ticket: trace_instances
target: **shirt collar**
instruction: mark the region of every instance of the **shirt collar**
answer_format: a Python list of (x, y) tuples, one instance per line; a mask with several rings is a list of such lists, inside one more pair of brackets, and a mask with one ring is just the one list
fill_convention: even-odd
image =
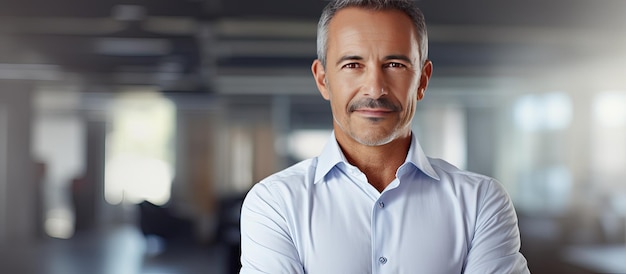
[(347, 161), (338, 144), (335, 137), (334, 130), (329, 138), (329, 139), (317, 160), (317, 167), (315, 173), (314, 183), (316, 184), (322, 181), (327, 174), (337, 165), (342, 162), (347, 163)]
[[(317, 167), (315, 173), (314, 184), (323, 181), (324, 177), (336, 166), (340, 163), (348, 164), (346, 159), (337, 142), (335, 135), (333, 131), (321, 154), (317, 158)], [(412, 139), (408, 154), (404, 165), (410, 163), (430, 177), (437, 180), (440, 179), (430, 163), (427, 157), (420, 146), (414, 133), (412, 133)]]
[(428, 158), (422, 149), (414, 133), (411, 133), (412, 139), (411, 144), (406, 158), (405, 163), (410, 163), (427, 175), (433, 179), (440, 180), (439, 176), (437, 174), (431, 164)]

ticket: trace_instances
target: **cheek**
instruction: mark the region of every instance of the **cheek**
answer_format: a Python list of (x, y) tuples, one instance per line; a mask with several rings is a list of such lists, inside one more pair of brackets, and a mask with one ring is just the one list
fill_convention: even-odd
[(351, 100), (351, 94), (345, 85), (341, 85), (334, 84), (331, 89), (330, 85), (328, 89), (329, 93), (329, 98), (333, 111), (337, 114), (345, 113), (349, 104)]
[(409, 119), (409, 120), (414, 116), (416, 108), (416, 101), (410, 101), (408, 105), (407, 106), (407, 119)]
[(328, 94), (329, 96), (328, 100), (330, 104), (332, 115), (336, 118), (341, 116), (344, 114), (346, 107), (344, 107), (345, 104), (342, 99), (340, 95), (336, 91), (336, 89), (331, 89), (329, 86), (328, 90)]
[(407, 102), (405, 108), (405, 118), (404, 118), (407, 122), (411, 120), (415, 113), (416, 109), (417, 100), (417, 96), (415, 93), (407, 98)]

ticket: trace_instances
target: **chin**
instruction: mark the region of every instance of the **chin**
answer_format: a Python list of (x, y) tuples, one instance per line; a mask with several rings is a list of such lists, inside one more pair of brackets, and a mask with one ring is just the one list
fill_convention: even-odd
[(352, 138), (359, 143), (366, 146), (381, 146), (389, 143), (395, 139), (396, 138), (396, 134), (385, 134), (380, 136), (376, 136), (373, 134), (362, 134), (365, 136), (360, 136), (356, 134), (351, 134)]
[(383, 127), (384, 126), (373, 127), (370, 125), (361, 125), (361, 127), (353, 131), (353, 124), (346, 127), (335, 118), (334, 122), (335, 130), (343, 132), (343, 134), (349, 137), (358, 143), (367, 146), (380, 146), (388, 144), (399, 137), (403, 135), (403, 130), (399, 128), (395, 128), (391, 129)]

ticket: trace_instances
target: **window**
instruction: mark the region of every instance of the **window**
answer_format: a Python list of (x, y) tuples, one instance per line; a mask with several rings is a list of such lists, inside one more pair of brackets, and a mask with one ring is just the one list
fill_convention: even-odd
[(175, 116), (175, 107), (172, 102), (158, 93), (147, 90), (124, 93), (114, 99), (112, 113), (112, 129), (107, 135), (105, 173), (105, 200), (111, 204), (118, 204), (124, 202), (139, 203), (145, 200), (158, 205), (163, 205), (169, 200), (171, 183), (174, 175), (174, 154), (173, 147)]
[(561, 92), (552, 92), (543, 94), (531, 94), (523, 96), (517, 100), (514, 106), (514, 120), (517, 127), (526, 131), (555, 130), (559, 130), (567, 128), (571, 122), (573, 113), (573, 109), (571, 99), (568, 94)]

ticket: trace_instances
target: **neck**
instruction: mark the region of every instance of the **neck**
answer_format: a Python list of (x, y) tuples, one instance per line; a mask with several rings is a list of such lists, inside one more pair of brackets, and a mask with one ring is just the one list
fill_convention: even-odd
[(381, 193), (395, 178), (397, 169), (404, 163), (411, 143), (411, 135), (410, 130), (406, 133), (386, 144), (378, 146), (368, 146), (357, 142), (350, 137), (336, 130), (336, 138), (341, 148), (349, 163), (357, 167), (366, 175), (368, 182)]

